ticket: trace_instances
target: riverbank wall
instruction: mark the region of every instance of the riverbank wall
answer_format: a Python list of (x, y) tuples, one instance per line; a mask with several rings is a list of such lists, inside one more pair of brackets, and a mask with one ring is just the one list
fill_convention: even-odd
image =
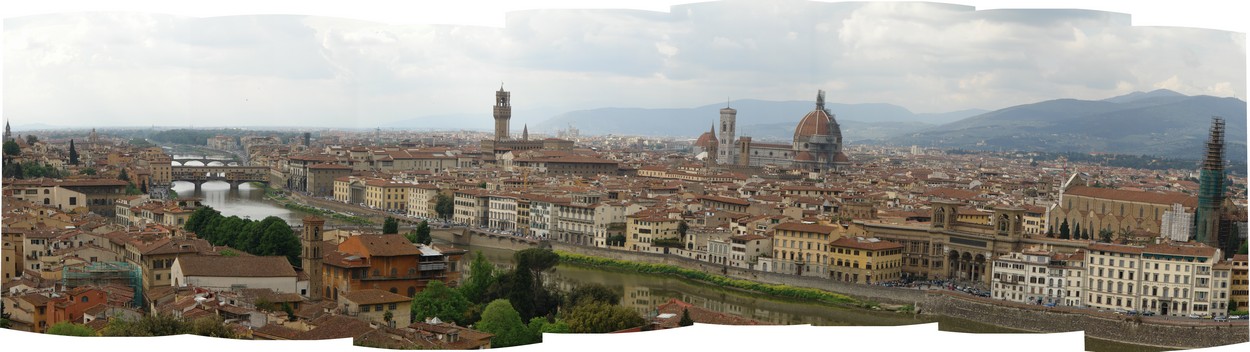
[(461, 229), (437, 229), (431, 232), (436, 239), (458, 245), (516, 250), (548, 245), (553, 250), (624, 261), (668, 265), (736, 279), (749, 280), (763, 283), (820, 289), (847, 295), (863, 301), (899, 304), (914, 304), (921, 314), (941, 315), (1019, 330), (1045, 333), (1083, 331), (1088, 337), (1124, 343), (1174, 348), (1200, 348), (1227, 345), (1250, 341), (1250, 333), (1245, 322), (1215, 323), (1208, 321), (1186, 320), (1164, 321), (1157, 317), (1146, 318), (1142, 321), (1111, 313), (1060, 307), (1049, 308), (978, 297), (945, 290), (922, 290), (842, 283), (815, 277), (805, 277), (714, 265), (694, 259), (670, 254), (648, 253), (584, 246), (558, 242), (542, 242), (469, 230)]
[(1208, 321), (1170, 321), (1165, 323), (1151, 320), (1141, 321), (1127, 316), (1084, 310), (1039, 307), (968, 296), (948, 291), (934, 290), (929, 292), (923, 303), (918, 307), (923, 314), (935, 314), (980, 322), (1013, 329), (1045, 333), (1058, 332), (1083, 331), (1086, 336), (1115, 342), (1173, 348), (1202, 348), (1250, 342), (1250, 333), (1245, 322), (1227, 323), (1216, 323)]
[(448, 229), (431, 229), (431, 237), (437, 240), (453, 244), (459, 246), (470, 246), (511, 250), (520, 250), (537, 247), (539, 246), (540, 242), (536, 240), (528, 239), (512, 236), (479, 231), (463, 228), (452, 228)]

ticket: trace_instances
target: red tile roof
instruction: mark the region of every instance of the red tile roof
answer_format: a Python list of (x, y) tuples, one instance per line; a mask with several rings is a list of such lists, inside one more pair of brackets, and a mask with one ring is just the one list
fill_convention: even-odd
[(774, 229), (779, 230), (803, 232), (818, 233), (828, 234), (833, 232), (836, 228), (835, 227), (816, 224), (807, 224), (799, 222), (788, 222), (777, 225)]
[(1167, 205), (1179, 203), (1186, 207), (1192, 208), (1197, 206), (1197, 197), (1182, 193), (1172, 192), (1157, 192), (1133, 191), (1105, 188), (1100, 188), (1081, 186), (1071, 186), (1063, 193), (1066, 195), (1083, 196), (1095, 198), (1125, 201)]

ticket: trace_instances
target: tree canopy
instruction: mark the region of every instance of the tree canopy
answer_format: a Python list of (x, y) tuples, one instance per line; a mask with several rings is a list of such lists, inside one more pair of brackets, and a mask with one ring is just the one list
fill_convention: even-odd
[(68, 336), (97, 336), (98, 334), (95, 330), (85, 325), (66, 322), (62, 322), (52, 325), (47, 331), (48, 334)]
[(439, 218), (446, 219), (451, 218), (454, 211), (454, 204), (453, 199), (449, 196), (440, 192), (436, 197), (436, 203), (435, 210)]
[(460, 285), (459, 289), (465, 298), (475, 303), (481, 303), (485, 301), (484, 295), (489, 288), (496, 283), (496, 279), (495, 266), (488, 261), (480, 251), (477, 251), (472, 261), (469, 266), (468, 278)]
[(431, 317), (436, 317), (444, 321), (453, 321), (462, 326), (470, 324), (465, 313), (469, 310), (470, 303), (460, 292), (446, 286), (441, 281), (431, 280), (427, 287), (413, 297), (411, 308), (413, 321), (421, 321)]
[(571, 290), (566, 296), (564, 308), (569, 309), (578, 305), (595, 301), (615, 305), (619, 304), (621, 297), (618, 293), (605, 285), (597, 283), (580, 285)]
[(532, 343), (527, 325), (523, 323), (519, 314), (512, 306), (508, 300), (502, 299), (497, 299), (488, 304), (482, 314), (482, 319), (474, 326), (478, 330), (494, 334), (495, 336), (492, 340), (492, 347), (497, 348), (514, 346)]
[(384, 222), (382, 229), (382, 234), (398, 234), (398, 226), (399, 228), (398, 222), (395, 218), (391, 217), (387, 217)]
[(203, 206), (192, 213), (184, 225), (185, 230), (194, 232), (212, 244), (232, 247), (256, 255), (284, 255), (292, 265), (298, 265), (301, 246), (299, 238), (285, 221), (275, 216), (270, 216), (260, 221), (240, 218), (236, 216), (224, 217), (217, 211), (207, 206)]
[(221, 317), (217, 316), (202, 317), (191, 322), (186, 322), (168, 314), (158, 314), (145, 316), (135, 321), (130, 321), (118, 318), (111, 318), (106, 326), (101, 332), (101, 336), (163, 336), (185, 334), (190, 334), (213, 337), (235, 338), (234, 333), (225, 326)]
[(16, 142), (12, 140), (6, 140), (3, 145), (3, 154), (6, 156), (15, 156), (20, 154), (21, 150), (20, 146)]
[(75, 144), (73, 139), (71, 139), (70, 142), (68, 154), (69, 158), (69, 163), (72, 165), (79, 165), (79, 155), (75, 148)]
[(641, 326), (646, 322), (639, 313), (631, 308), (617, 305), (610, 305), (604, 302), (593, 301), (577, 306), (567, 312), (565, 319), (572, 333), (606, 333)]
[(426, 221), (423, 221), (418, 224), (414, 230), (409, 232), (406, 236), (410, 242), (428, 245), (433, 241), (430, 233), (431, 229)]

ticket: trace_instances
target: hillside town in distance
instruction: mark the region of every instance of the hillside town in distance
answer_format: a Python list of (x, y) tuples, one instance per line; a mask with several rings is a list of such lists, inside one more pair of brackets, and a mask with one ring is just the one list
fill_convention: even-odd
[[(541, 277), (557, 261), (661, 264), (694, 281), (765, 283), (786, 287), (765, 293), (804, 299), (785, 290), (805, 289), (908, 314), (958, 314), (942, 307), (974, 305), (1090, 317), (1127, 330), (1142, 324), (1233, 336), (1228, 341), (1246, 341), (1247, 287), (1247, 182), (1245, 174), (1226, 170), (1224, 119), (1214, 116), (1201, 162), (1188, 169), (1144, 169), (1041, 157), (1039, 152), (991, 152), (845, 144), (835, 111), (826, 108), (824, 91), (816, 92), (810, 112), (795, 117), (792, 141), (752, 139), (750, 130), (737, 130), (737, 109), (725, 106), (708, 132), (691, 139), (579, 134), (575, 127), (544, 136), (511, 124), (512, 95), (502, 87), (493, 93), (494, 133), (318, 130), (219, 133), (191, 142), (199, 153), (177, 152), (175, 143), (112, 134), (106, 130), (12, 132), (5, 130), (3, 196), (3, 311), (5, 328), (42, 333), (117, 336), (160, 336), (153, 326), (199, 335), (264, 340), (354, 339), (357, 345), (403, 349), (478, 349), (540, 342), (542, 332), (625, 332), (672, 328), (697, 323), (750, 325), (764, 322), (678, 300), (639, 309), (613, 310), (622, 297), (581, 286), (551, 297)], [(288, 224), (277, 218), (225, 216), (196, 197), (171, 191), (175, 182), (263, 189), (266, 200), (300, 212), (300, 222)], [(484, 265), (468, 246), (516, 250), (514, 267)]]

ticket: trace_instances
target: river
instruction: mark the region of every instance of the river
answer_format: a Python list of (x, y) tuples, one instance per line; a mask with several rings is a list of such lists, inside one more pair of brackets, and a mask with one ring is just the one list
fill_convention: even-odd
[[(558, 265), (550, 280), (563, 288), (571, 287), (579, 284), (600, 283), (612, 288), (622, 295), (621, 304), (643, 313), (648, 312), (671, 298), (676, 298), (704, 308), (775, 324), (809, 324), (819, 326), (892, 326), (938, 322), (941, 331), (985, 333), (1008, 333), (1017, 331), (971, 321), (946, 317), (922, 316), (864, 309), (813, 304), (801, 301), (749, 293), (671, 277), (600, 269), (569, 265)], [(263, 190), (246, 184), (233, 191), (225, 182), (206, 182), (199, 192), (195, 192), (191, 183), (177, 182), (174, 188), (183, 196), (193, 195), (204, 198), (205, 202), (226, 216), (235, 215), (259, 220), (267, 216), (277, 216), (291, 224), (298, 224), (300, 218), (307, 214), (289, 210), (264, 199)], [(1161, 351), (1165, 349), (1093, 339), (1086, 337), (1086, 350), (1102, 352), (1139, 351)], [(498, 249), (469, 247), (471, 252), (480, 250), (493, 264), (512, 267), (512, 251)], [(465, 257), (460, 268), (469, 268), (470, 255)]]

